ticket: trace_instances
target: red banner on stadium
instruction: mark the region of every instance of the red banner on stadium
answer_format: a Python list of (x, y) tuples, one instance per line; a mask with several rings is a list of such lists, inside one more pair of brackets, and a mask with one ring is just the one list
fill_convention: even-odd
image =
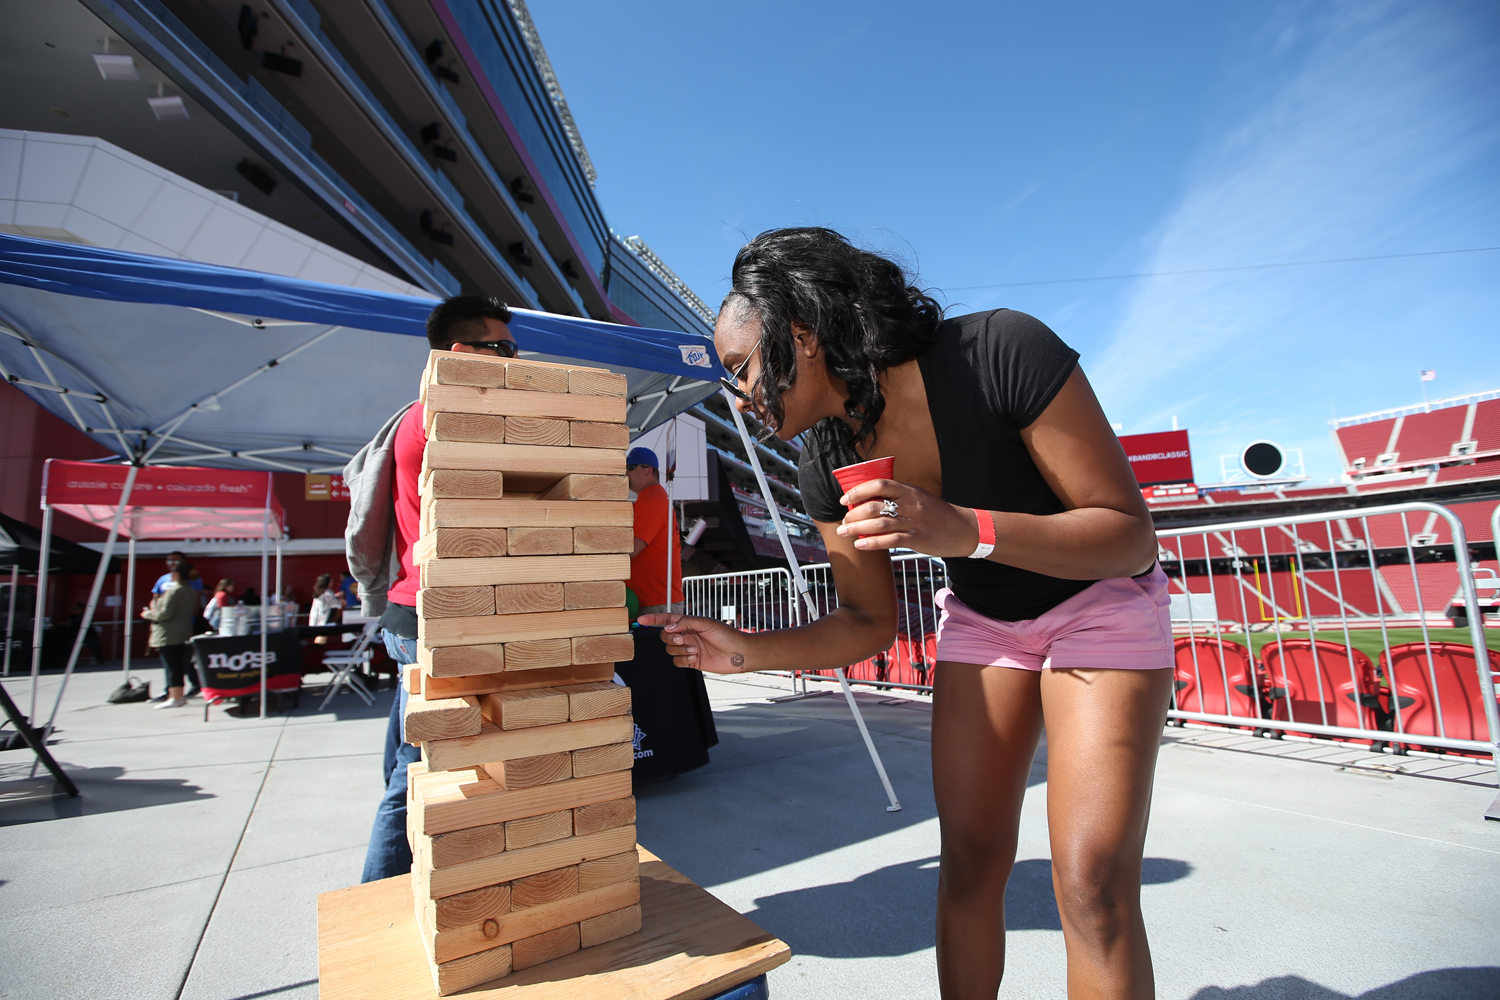
[(1120, 440), (1139, 485), (1143, 487), (1168, 483), (1192, 482), (1194, 478), (1187, 430), (1176, 430), (1156, 433), (1120, 436)]
[[(129, 501), (132, 506), (197, 506), (219, 508), (235, 507), (262, 508), (266, 506), (270, 473), (241, 470), (220, 470), (188, 467), (148, 466), (139, 470)], [(43, 484), (43, 503), (51, 505), (74, 504), (119, 504), (128, 472), (128, 466), (52, 460), (47, 463)]]

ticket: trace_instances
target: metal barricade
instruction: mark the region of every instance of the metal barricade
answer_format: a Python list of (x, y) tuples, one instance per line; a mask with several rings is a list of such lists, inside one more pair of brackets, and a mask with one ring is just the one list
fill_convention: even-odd
[(1406, 503), (1348, 511), (1253, 520), (1158, 532), (1159, 554), (1173, 597), (1176, 670), (1170, 719), (1330, 738), (1404, 750), (1419, 748), (1493, 756), (1500, 769), (1500, 723), (1482, 613), (1469, 614), (1463, 631), (1443, 615), (1452, 608), (1477, 609), (1474, 563), (1461, 520), (1453, 511), (1432, 503)]
[(796, 593), (789, 571), (782, 568), (682, 578), (686, 614), (716, 619), (746, 631), (763, 631), (793, 627), (801, 622)]

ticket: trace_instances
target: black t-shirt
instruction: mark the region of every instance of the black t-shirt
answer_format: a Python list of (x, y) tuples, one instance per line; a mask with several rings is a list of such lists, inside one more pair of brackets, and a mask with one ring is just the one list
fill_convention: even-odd
[[(1039, 417), (1072, 373), (1079, 356), (1039, 320), (1020, 312), (1002, 309), (948, 319), (942, 324), (935, 344), (918, 359), (939, 449), (943, 499), (959, 506), (1042, 515), (1059, 513), (1065, 508), (1041, 476), (1019, 433)], [(982, 614), (1004, 622), (1033, 619), (1090, 586), (1095, 581), (1060, 579), (991, 561), (959, 557), (945, 559), (953, 591), (960, 600)], [(802, 452), (798, 481), (807, 513), (818, 522), (839, 522), (847, 510), (837, 502), (842, 492), (830, 472), (841, 463), (811, 442)]]

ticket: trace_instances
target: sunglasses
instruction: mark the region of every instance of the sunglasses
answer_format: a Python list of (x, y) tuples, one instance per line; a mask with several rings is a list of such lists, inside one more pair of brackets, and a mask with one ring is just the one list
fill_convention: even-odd
[(499, 340), (501, 341), (467, 342), (465, 346), (495, 350), (501, 357), (508, 358), (516, 357), (519, 351), (517, 344), (511, 340)]
[(738, 398), (748, 402), (754, 402), (751, 395), (739, 388), (738, 383), (750, 361), (760, 349), (761, 345), (757, 343), (756, 347), (744, 360), (730, 378), (720, 377), (718, 381), (722, 387)]

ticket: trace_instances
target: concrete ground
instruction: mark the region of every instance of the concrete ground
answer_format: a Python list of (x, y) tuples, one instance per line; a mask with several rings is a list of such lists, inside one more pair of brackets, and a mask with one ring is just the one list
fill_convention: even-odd
[[(346, 693), (323, 715), (309, 697), (297, 712), (264, 721), (202, 716), (201, 704), (172, 712), (103, 703), (119, 674), (100, 670), (75, 676), (62, 709), (53, 750), (83, 788), (80, 800), (53, 794), (50, 777), (28, 778), (30, 751), (0, 753), (0, 998), (119, 997), (243, 1000), (316, 995), (315, 896), (357, 881), (379, 785), (379, 759), (390, 692), (369, 709)], [(1395, 1000), (1500, 996), (1500, 824), (1481, 819), (1497, 788), (1487, 764), (1365, 754), (1329, 745), (1170, 728), (1163, 737), (1143, 894), (1161, 998), (1203, 1000)], [(777, 1000), (935, 997), (933, 922), (938, 834), (927, 762), (931, 708), (922, 701), (865, 693), (859, 698), (904, 808), (887, 814), (884, 795), (841, 697), (831, 694), (789, 701), (784, 680), (758, 676), (709, 682), (721, 739), (707, 768), (638, 791), (640, 842), (792, 945), (794, 959), (769, 977)], [(1049, 878), (1044, 750), (1033, 770), (1008, 903), (1008, 967), (1002, 997), (1063, 998), (1063, 942)], [(29, 684), (10, 680), (5, 686), (25, 706)], [(45, 706), (59, 679), (47, 675), (41, 687)]]

